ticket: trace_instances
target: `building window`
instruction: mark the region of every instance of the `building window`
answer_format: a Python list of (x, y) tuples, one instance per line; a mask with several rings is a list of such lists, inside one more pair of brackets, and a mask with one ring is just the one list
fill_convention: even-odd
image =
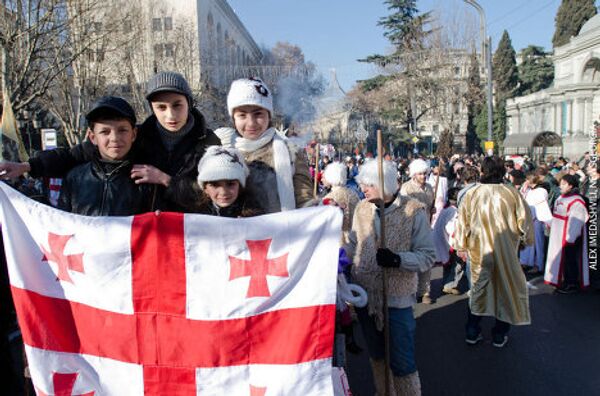
[(165, 57), (174, 57), (174, 44), (170, 43), (169, 44), (165, 44)]
[(152, 21), (152, 31), (155, 32), (162, 31), (162, 22), (161, 18), (153, 18)]
[(173, 28), (172, 17), (165, 17), (164, 20), (164, 29), (165, 31), (172, 30)]
[(163, 54), (163, 44), (155, 44), (154, 47), (154, 57), (157, 58), (162, 58)]

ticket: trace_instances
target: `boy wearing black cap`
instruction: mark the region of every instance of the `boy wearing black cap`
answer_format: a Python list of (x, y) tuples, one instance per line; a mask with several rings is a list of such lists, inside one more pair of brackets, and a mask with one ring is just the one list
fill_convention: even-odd
[(132, 166), (130, 152), (137, 135), (135, 111), (123, 98), (108, 96), (99, 99), (92, 107), (86, 116), (88, 127), (87, 133), (90, 141), (95, 146), (95, 154), (91, 161), (75, 167), (67, 175), (62, 185), (58, 206), (63, 210), (83, 215), (100, 216), (110, 215), (117, 216), (131, 215), (150, 210), (150, 206), (147, 197), (151, 195), (149, 185), (136, 185), (130, 176)]
[[(134, 144), (136, 159), (130, 174), (135, 183), (148, 185), (153, 189), (152, 210), (158, 210), (179, 212), (192, 211), (200, 190), (195, 179), (198, 174), (197, 165), (208, 146), (221, 144), (220, 139), (207, 127), (203, 114), (193, 106), (193, 94), (186, 80), (181, 74), (170, 71), (162, 71), (153, 76), (148, 83), (146, 98), (152, 109), (152, 113), (139, 127), (139, 132)], [(70, 149), (55, 149), (41, 152), (27, 162), (0, 162), (0, 179), (14, 179), (27, 171), (33, 177), (62, 177), (75, 166), (90, 161), (94, 156), (94, 147), (88, 140)]]

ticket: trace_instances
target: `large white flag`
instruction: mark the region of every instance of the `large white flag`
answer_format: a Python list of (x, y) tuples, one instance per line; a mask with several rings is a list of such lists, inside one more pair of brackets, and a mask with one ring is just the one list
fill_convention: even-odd
[(148, 214), (131, 217), (83, 217), (62, 212), (28, 199), (0, 182), (0, 216), (12, 290), (34, 385), (39, 395), (333, 395), (331, 371), (338, 250), (342, 213), (333, 207), (312, 208), (245, 219), (227, 219), (207, 216), (170, 213)]

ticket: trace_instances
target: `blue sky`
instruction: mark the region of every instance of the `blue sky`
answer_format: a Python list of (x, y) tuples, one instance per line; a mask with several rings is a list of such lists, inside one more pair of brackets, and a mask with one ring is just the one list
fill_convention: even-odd
[[(367, 78), (376, 73), (373, 66), (355, 62), (360, 58), (377, 53), (387, 53), (390, 49), (389, 43), (383, 36), (383, 29), (377, 25), (379, 18), (389, 13), (382, 0), (228, 0), (230, 4), (259, 45), (273, 46), (277, 41), (286, 41), (301, 47), (307, 60), (316, 64), (324, 75), (329, 78), (329, 68), (335, 68), (342, 88), (349, 90), (357, 79)], [(562, 0), (478, 0), (486, 12), (488, 32), (495, 48), (504, 29), (508, 30), (514, 47), (517, 51), (532, 43), (551, 50), (551, 39), (554, 32), (554, 18)], [(418, 0), (417, 5), (421, 12), (436, 9), (445, 14), (471, 12), (474, 18), (478, 18), (475, 10), (460, 0)]]

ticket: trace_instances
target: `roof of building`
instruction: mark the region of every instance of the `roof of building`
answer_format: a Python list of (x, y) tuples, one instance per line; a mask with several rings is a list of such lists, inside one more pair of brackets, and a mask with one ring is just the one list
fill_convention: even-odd
[(341, 87), (337, 79), (336, 71), (333, 69), (331, 72), (331, 78), (328, 86), (323, 93), (317, 103), (316, 107), (320, 116), (325, 116), (346, 111), (348, 100), (344, 91)]
[(583, 25), (578, 34), (578, 36), (582, 35), (590, 31), (600, 28), (600, 14), (597, 14), (591, 18)]

